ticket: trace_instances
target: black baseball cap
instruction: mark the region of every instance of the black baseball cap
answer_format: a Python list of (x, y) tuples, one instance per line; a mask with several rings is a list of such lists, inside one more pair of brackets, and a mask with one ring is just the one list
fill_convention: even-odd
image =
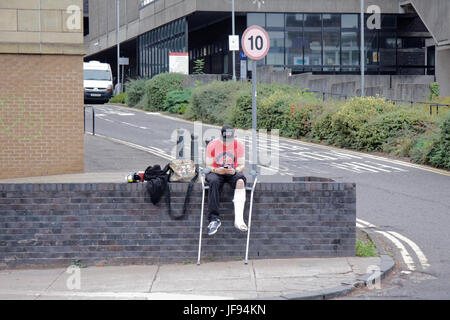
[(229, 140), (234, 139), (234, 133), (235, 131), (233, 127), (228, 125), (224, 125), (221, 130), (221, 135), (224, 141), (225, 140)]

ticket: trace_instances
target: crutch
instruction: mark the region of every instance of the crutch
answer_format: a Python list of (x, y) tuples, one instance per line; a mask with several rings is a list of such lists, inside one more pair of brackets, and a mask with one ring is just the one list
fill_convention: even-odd
[(253, 198), (255, 189), (257, 182), (257, 176), (254, 177), (254, 182), (252, 187), (248, 189), (246, 187), (246, 189), (251, 191), (251, 195), (249, 212), (247, 236), (246, 249), (245, 260), (245, 264), (248, 264), (248, 254), (250, 238), (251, 221), (252, 217), (253, 202)]
[(201, 214), (200, 221), (200, 228), (199, 239), (198, 252), (198, 256), (197, 265), (200, 265), (201, 254), (202, 236), (203, 219), (204, 215), (204, 208), (205, 190), (210, 189), (208, 188), (210, 187), (205, 185), (205, 174), (209, 172), (208, 168), (201, 171), (201, 175), (202, 193)]

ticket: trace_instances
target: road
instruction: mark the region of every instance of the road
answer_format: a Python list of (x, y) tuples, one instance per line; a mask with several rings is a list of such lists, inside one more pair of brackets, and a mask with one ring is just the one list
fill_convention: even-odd
[[(337, 181), (352, 182), (357, 183), (357, 226), (377, 235), (393, 248), (392, 252), (398, 263), (397, 273), (384, 282), (380, 290), (373, 290), (355, 294), (350, 298), (363, 299), (396, 298), (401, 299), (450, 299), (450, 183), (450, 173), (387, 158), (288, 139), (280, 138), (278, 144), (265, 143), (271, 139), (261, 139), (262, 143), (259, 147), (260, 152), (271, 151), (279, 155), (279, 164), (274, 161), (266, 163), (258, 168), (265, 174), (260, 179), (267, 181), (291, 181), (294, 176), (309, 176), (330, 178)], [(175, 155), (176, 128), (194, 132), (194, 123), (160, 114), (104, 105), (95, 105), (96, 115), (96, 134), (119, 140), (123, 143), (145, 150), (169, 159)], [(219, 134), (218, 127), (203, 124), (200, 134), (205, 139)], [(251, 148), (250, 133), (238, 129), (237, 136), (245, 142), (247, 153)], [(92, 121), (90, 108), (86, 108), (86, 127), (89, 132)], [(189, 143), (187, 143), (185, 152), (189, 153)]]

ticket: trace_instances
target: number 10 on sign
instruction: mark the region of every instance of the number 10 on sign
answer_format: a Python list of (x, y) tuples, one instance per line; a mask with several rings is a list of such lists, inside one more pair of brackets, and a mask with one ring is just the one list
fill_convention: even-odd
[(244, 52), (249, 59), (253, 60), (252, 63), (252, 147), (251, 158), (252, 168), (251, 173), (255, 178), (257, 174), (257, 136), (256, 132), (257, 128), (257, 94), (256, 61), (262, 60), (267, 54), (270, 47), (270, 39), (266, 31), (262, 27), (256, 26), (252, 26), (246, 29), (242, 37), (242, 47)]

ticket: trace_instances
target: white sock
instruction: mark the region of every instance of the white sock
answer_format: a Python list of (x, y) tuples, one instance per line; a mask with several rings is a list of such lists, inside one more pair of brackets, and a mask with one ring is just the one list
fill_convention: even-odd
[(245, 189), (235, 189), (234, 198), (233, 200), (235, 212), (235, 227), (241, 231), (247, 231), (247, 227), (245, 223), (243, 218), (244, 210), (246, 199), (246, 193)]

